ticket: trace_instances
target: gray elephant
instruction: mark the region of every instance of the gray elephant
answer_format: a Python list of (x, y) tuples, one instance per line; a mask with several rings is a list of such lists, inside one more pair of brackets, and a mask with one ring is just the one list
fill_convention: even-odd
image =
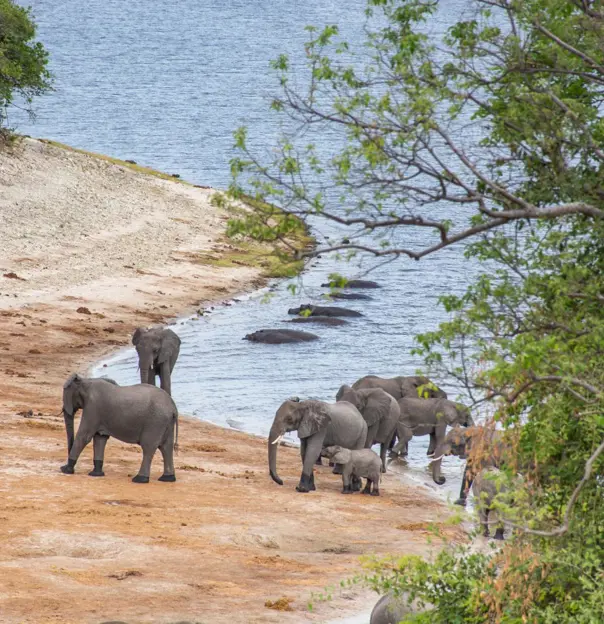
[(419, 599), (409, 602), (407, 595), (396, 596), (392, 593), (388, 593), (380, 598), (373, 608), (370, 617), (370, 624), (398, 624), (406, 617), (412, 614), (417, 614), (433, 606), (425, 603), (420, 605)]
[(371, 448), (375, 443), (380, 443), (380, 455), (382, 463), (382, 472), (386, 472), (386, 455), (389, 445), (396, 430), (400, 417), (400, 409), (396, 400), (381, 388), (373, 388), (356, 390), (347, 385), (342, 385), (336, 396), (336, 401), (346, 401), (353, 404), (360, 412), (368, 425), (368, 433), (364, 448)]
[(414, 398), (447, 398), (447, 394), (426, 377), (422, 376), (399, 376), (392, 378), (383, 378), (373, 375), (368, 375), (354, 382), (352, 388), (356, 390), (372, 388), (381, 388), (397, 400), (407, 397)]
[(377, 454), (369, 448), (357, 450), (351, 450), (335, 445), (324, 448), (321, 454), (330, 459), (337, 464), (342, 465), (343, 494), (353, 494), (353, 489), (351, 483), (353, 476), (359, 478), (363, 477), (367, 479), (365, 489), (361, 492), (364, 494), (370, 494), (374, 496), (379, 496), (379, 483), (381, 472), (381, 461)]
[[(493, 504), (497, 496), (508, 491), (498, 478), (501, 474), (499, 470), (493, 467), (481, 470), (475, 477), (473, 483), (472, 489), (474, 496), (477, 500), (476, 505), (480, 523), (483, 529), (483, 536), (489, 537), (489, 517), (494, 510)], [(494, 539), (499, 540), (504, 540), (504, 523), (498, 520)]]
[(474, 425), (469, 408), (461, 404), (445, 399), (423, 399), (403, 398), (398, 401), (401, 414), (397, 428), (397, 433), (399, 440), (392, 450), (393, 454), (398, 454), (407, 447), (407, 443), (415, 436), (430, 435), (435, 456), (432, 462), (433, 480), (440, 485), (444, 484), (446, 480), (441, 474), (441, 463), (445, 450), (444, 446), (447, 426), (461, 425), (465, 427)]
[[(506, 446), (503, 437), (503, 433), (490, 427), (475, 426), (464, 429), (460, 427), (455, 427), (448, 432), (445, 438), (443, 449), (443, 455), (454, 455), (462, 459), (467, 459), (463, 475), (459, 498), (454, 502), (458, 505), (465, 506), (470, 489), (475, 475), (483, 469), (493, 468), (501, 468), (510, 449)], [(472, 453), (472, 460), (468, 457)]]
[(155, 385), (155, 377), (160, 376), (160, 387), (171, 395), (171, 375), (178, 357), (181, 343), (180, 338), (170, 329), (158, 327), (149, 329), (140, 327), (135, 330), (132, 337), (132, 342), (138, 353), (141, 384)]
[(310, 316), (346, 317), (359, 317), (364, 316), (359, 312), (351, 309), (334, 306), (318, 306), (309, 304), (305, 304), (295, 308), (290, 308), (287, 313), (296, 315), (304, 313)]
[(277, 445), (287, 432), (296, 430), (301, 442), (300, 448), (303, 467), (299, 483), (296, 489), (299, 493), (315, 490), (313, 467), (319, 457), (323, 447), (337, 445), (354, 450), (363, 449), (367, 433), (367, 426), (361, 414), (352, 404), (345, 402), (331, 404), (314, 400), (297, 401), (287, 400), (277, 410), (268, 438), (268, 457), (270, 477), (280, 485), (284, 484), (277, 474), (276, 466), (277, 456)]
[[(103, 477), (104, 452), (107, 441), (110, 436), (127, 443), (138, 444), (142, 447), (143, 455), (141, 466), (138, 473), (132, 480), (137, 483), (148, 483), (151, 464), (155, 451), (159, 448), (164, 460), (164, 471), (159, 481), (171, 482), (176, 481), (173, 460), (173, 452), (178, 436), (178, 412), (173, 400), (166, 392), (156, 387), (145, 384), (121, 387), (111, 380), (83, 378), (77, 374), (72, 374), (63, 386), (63, 409), (68, 445), (68, 463), (60, 468), (64, 474), (73, 474), (76, 463), (83, 449), (92, 439), (94, 452), (94, 470), (88, 474), (95, 477)], [(77, 434), (74, 439), (74, 417), (79, 408), (83, 410)]]

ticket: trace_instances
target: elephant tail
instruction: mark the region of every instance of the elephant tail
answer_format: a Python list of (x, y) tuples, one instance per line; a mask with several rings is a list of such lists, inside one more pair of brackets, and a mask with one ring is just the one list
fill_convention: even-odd
[(178, 452), (179, 448), (178, 441), (178, 412), (175, 412), (174, 417), (173, 415), (174, 420), (175, 434), (174, 443), (174, 447), (173, 447), (175, 452)]

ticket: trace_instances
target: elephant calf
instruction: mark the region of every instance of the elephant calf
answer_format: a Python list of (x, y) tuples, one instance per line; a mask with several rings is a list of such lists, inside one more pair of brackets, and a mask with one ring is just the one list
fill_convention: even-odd
[(370, 449), (366, 448), (358, 450), (351, 450), (343, 448), (339, 446), (330, 446), (323, 449), (322, 454), (337, 464), (342, 465), (343, 494), (353, 494), (353, 489), (351, 483), (351, 478), (356, 476), (357, 478), (364, 477), (367, 479), (366, 485), (362, 493), (374, 496), (379, 496), (379, 483), (381, 472), (381, 461), (379, 456), (375, 452)]
[(180, 339), (171, 329), (159, 327), (149, 329), (140, 327), (135, 330), (132, 337), (132, 342), (136, 349), (139, 359), (140, 379), (142, 384), (155, 385), (155, 377), (160, 376), (160, 387), (171, 395), (171, 375), (178, 357), (181, 343)]

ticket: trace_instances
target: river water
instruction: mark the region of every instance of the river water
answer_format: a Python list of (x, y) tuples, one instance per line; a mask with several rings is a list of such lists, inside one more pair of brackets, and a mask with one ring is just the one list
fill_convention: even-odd
[[(53, 0), (29, 0), (39, 26), (39, 36), (50, 52), (51, 68), (56, 77), (56, 91), (38, 100), (35, 124), (13, 112), (11, 119), (21, 132), (58, 140), (76, 147), (107, 154), (178, 174), (190, 181), (219, 188), (229, 185), (229, 160), (232, 156), (232, 130), (246, 123), (252, 146), (269, 149), (279, 128), (268, 106), (277, 80), (269, 68), (269, 61), (284, 51), (301, 59), (307, 24), (339, 24), (344, 37), (354, 43), (362, 42), (364, 1), (318, 0), (180, 0), (126, 3), (120, 0), (91, 0), (81, 3)], [(286, 327), (287, 308), (307, 302), (318, 302), (325, 291), (320, 285), (333, 270), (355, 278), (371, 265), (353, 266), (327, 257), (312, 261), (298, 283), (301, 293), (293, 297), (284, 282), (272, 284), (270, 289), (241, 297), (241, 301), (221, 306), (202, 318), (180, 319), (174, 326), (183, 343), (173, 380), (173, 396), (182, 413), (265, 436), (278, 405), (289, 396), (334, 400), (339, 386), (371, 373), (387, 376), (415, 374), (422, 361), (411, 355), (415, 334), (435, 328), (447, 315), (437, 304), (438, 295), (462, 292), (478, 268), (463, 259), (462, 247), (454, 247), (419, 262), (403, 259), (375, 270), (369, 277), (381, 283), (381, 290), (369, 291), (373, 300), (345, 302), (365, 315), (344, 327), (303, 327), (320, 335), (320, 341), (295, 345), (262, 345), (241, 340), (245, 334), (263, 328)], [(450, 457), (442, 464), (449, 483), (440, 489), (430, 484), (425, 454), (428, 438), (418, 438), (411, 442), (409, 466), (399, 463), (391, 467), (443, 492), (457, 490), (461, 474), (460, 462)], [(107, 374), (122, 384), (138, 383), (135, 351), (128, 348), (94, 367), (93, 375)], [(427, 29), (442, 30), (465, 6), (461, 0), (443, 3), (439, 16)], [(419, 243), (426, 234), (406, 231), (396, 235), (399, 243)], [(313, 232), (321, 239), (340, 233), (322, 225)], [(445, 379), (437, 381), (454, 399), (460, 391)], [(328, 155), (331, 142), (327, 138), (317, 149)], [(440, 207), (437, 216), (460, 208)]]

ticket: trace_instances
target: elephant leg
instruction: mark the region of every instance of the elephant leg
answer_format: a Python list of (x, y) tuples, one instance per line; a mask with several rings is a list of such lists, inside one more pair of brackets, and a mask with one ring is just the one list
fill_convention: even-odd
[(74, 474), (74, 468), (80, 455), (83, 450), (92, 439), (95, 432), (87, 427), (85, 423), (81, 423), (68, 456), (68, 462), (59, 469), (65, 474)]
[(372, 483), (373, 487), (371, 494), (373, 496), (380, 496), (379, 489), (379, 482), (378, 480), (374, 480)]
[(166, 361), (161, 364), (159, 370), (160, 383), (160, 387), (169, 394), (171, 395), (171, 375), (170, 362)]
[(367, 433), (365, 441), (364, 448), (372, 448), (377, 432), (379, 428), (379, 421), (369, 427)]
[(467, 500), (467, 496), (473, 481), (471, 470), (468, 466), (467, 461), (463, 474), (459, 497), (454, 503), (454, 504), (462, 506), (466, 506)]
[(369, 495), (371, 492), (371, 486), (372, 482), (368, 477), (366, 483), (364, 490), (363, 488), (362, 493), (362, 494)]
[(427, 456), (433, 456), (434, 454), (435, 449), (436, 445), (436, 437), (434, 433), (430, 433), (430, 439), (429, 446), (427, 452)]
[(381, 469), (381, 473), (386, 473), (387, 469), (386, 460), (387, 454), (387, 450), (388, 448), (386, 443), (381, 443), (380, 446)]
[(299, 492), (305, 493), (310, 491), (314, 488), (313, 469), (315, 463), (321, 452), (323, 445), (323, 441), (326, 434), (326, 428), (303, 440), (304, 444), (303, 468), (299, 483), (296, 489)]
[(334, 465), (333, 463), (333, 468), (332, 473), (335, 474), (342, 474), (343, 468), (343, 466), (344, 465), (335, 463)]
[(399, 422), (397, 426), (397, 433), (399, 440), (397, 444), (392, 448), (392, 453), (397, 455), (401, 454), (405, 456), (407, 455), (407, 445), (409, 441), (413, 436), (413, 432), (411, 428)]
[(353, 474), (351, 480), (351, 487), (353, 492), (360, 491), (362, 486), (362, 479), (355, 474)]
[(174, 442), (174, 433), (172, 432), (163, 444), (158, 447), (162, 455), (164, 466), (164, 471), (158, 480), (164, 482), (175, 482), (176, 480), (173, 458)]
[(132, 479), (133, 482), (138, 483), (149, 483), (149, 478), (152, 460), (157, 447), (149, 444), (141, 444), (143, 451), (143, 457), (138, 474)]
[(354, 477), (352, 474), (352, 466), (346, 465), (344, 467), (342, 473), (343, 487), (342, 494), (352, 494), (353, 490), (351, 484), (351, 476)]
[(489, 527), (488, 523), (489, 511), (481, 506), (478, 511), (479, 515), (479, 521), (483, 529), (483, 537), (489, 537)]
[(88, 473), (90, 476), (97, 477), (101, 477), (105, 476), (103, 471), (104, 453), (106, 444), (110, 436), (103, 435), (96, 433), (93, 438), (93, 463), (94, 467), (92, 471)]

